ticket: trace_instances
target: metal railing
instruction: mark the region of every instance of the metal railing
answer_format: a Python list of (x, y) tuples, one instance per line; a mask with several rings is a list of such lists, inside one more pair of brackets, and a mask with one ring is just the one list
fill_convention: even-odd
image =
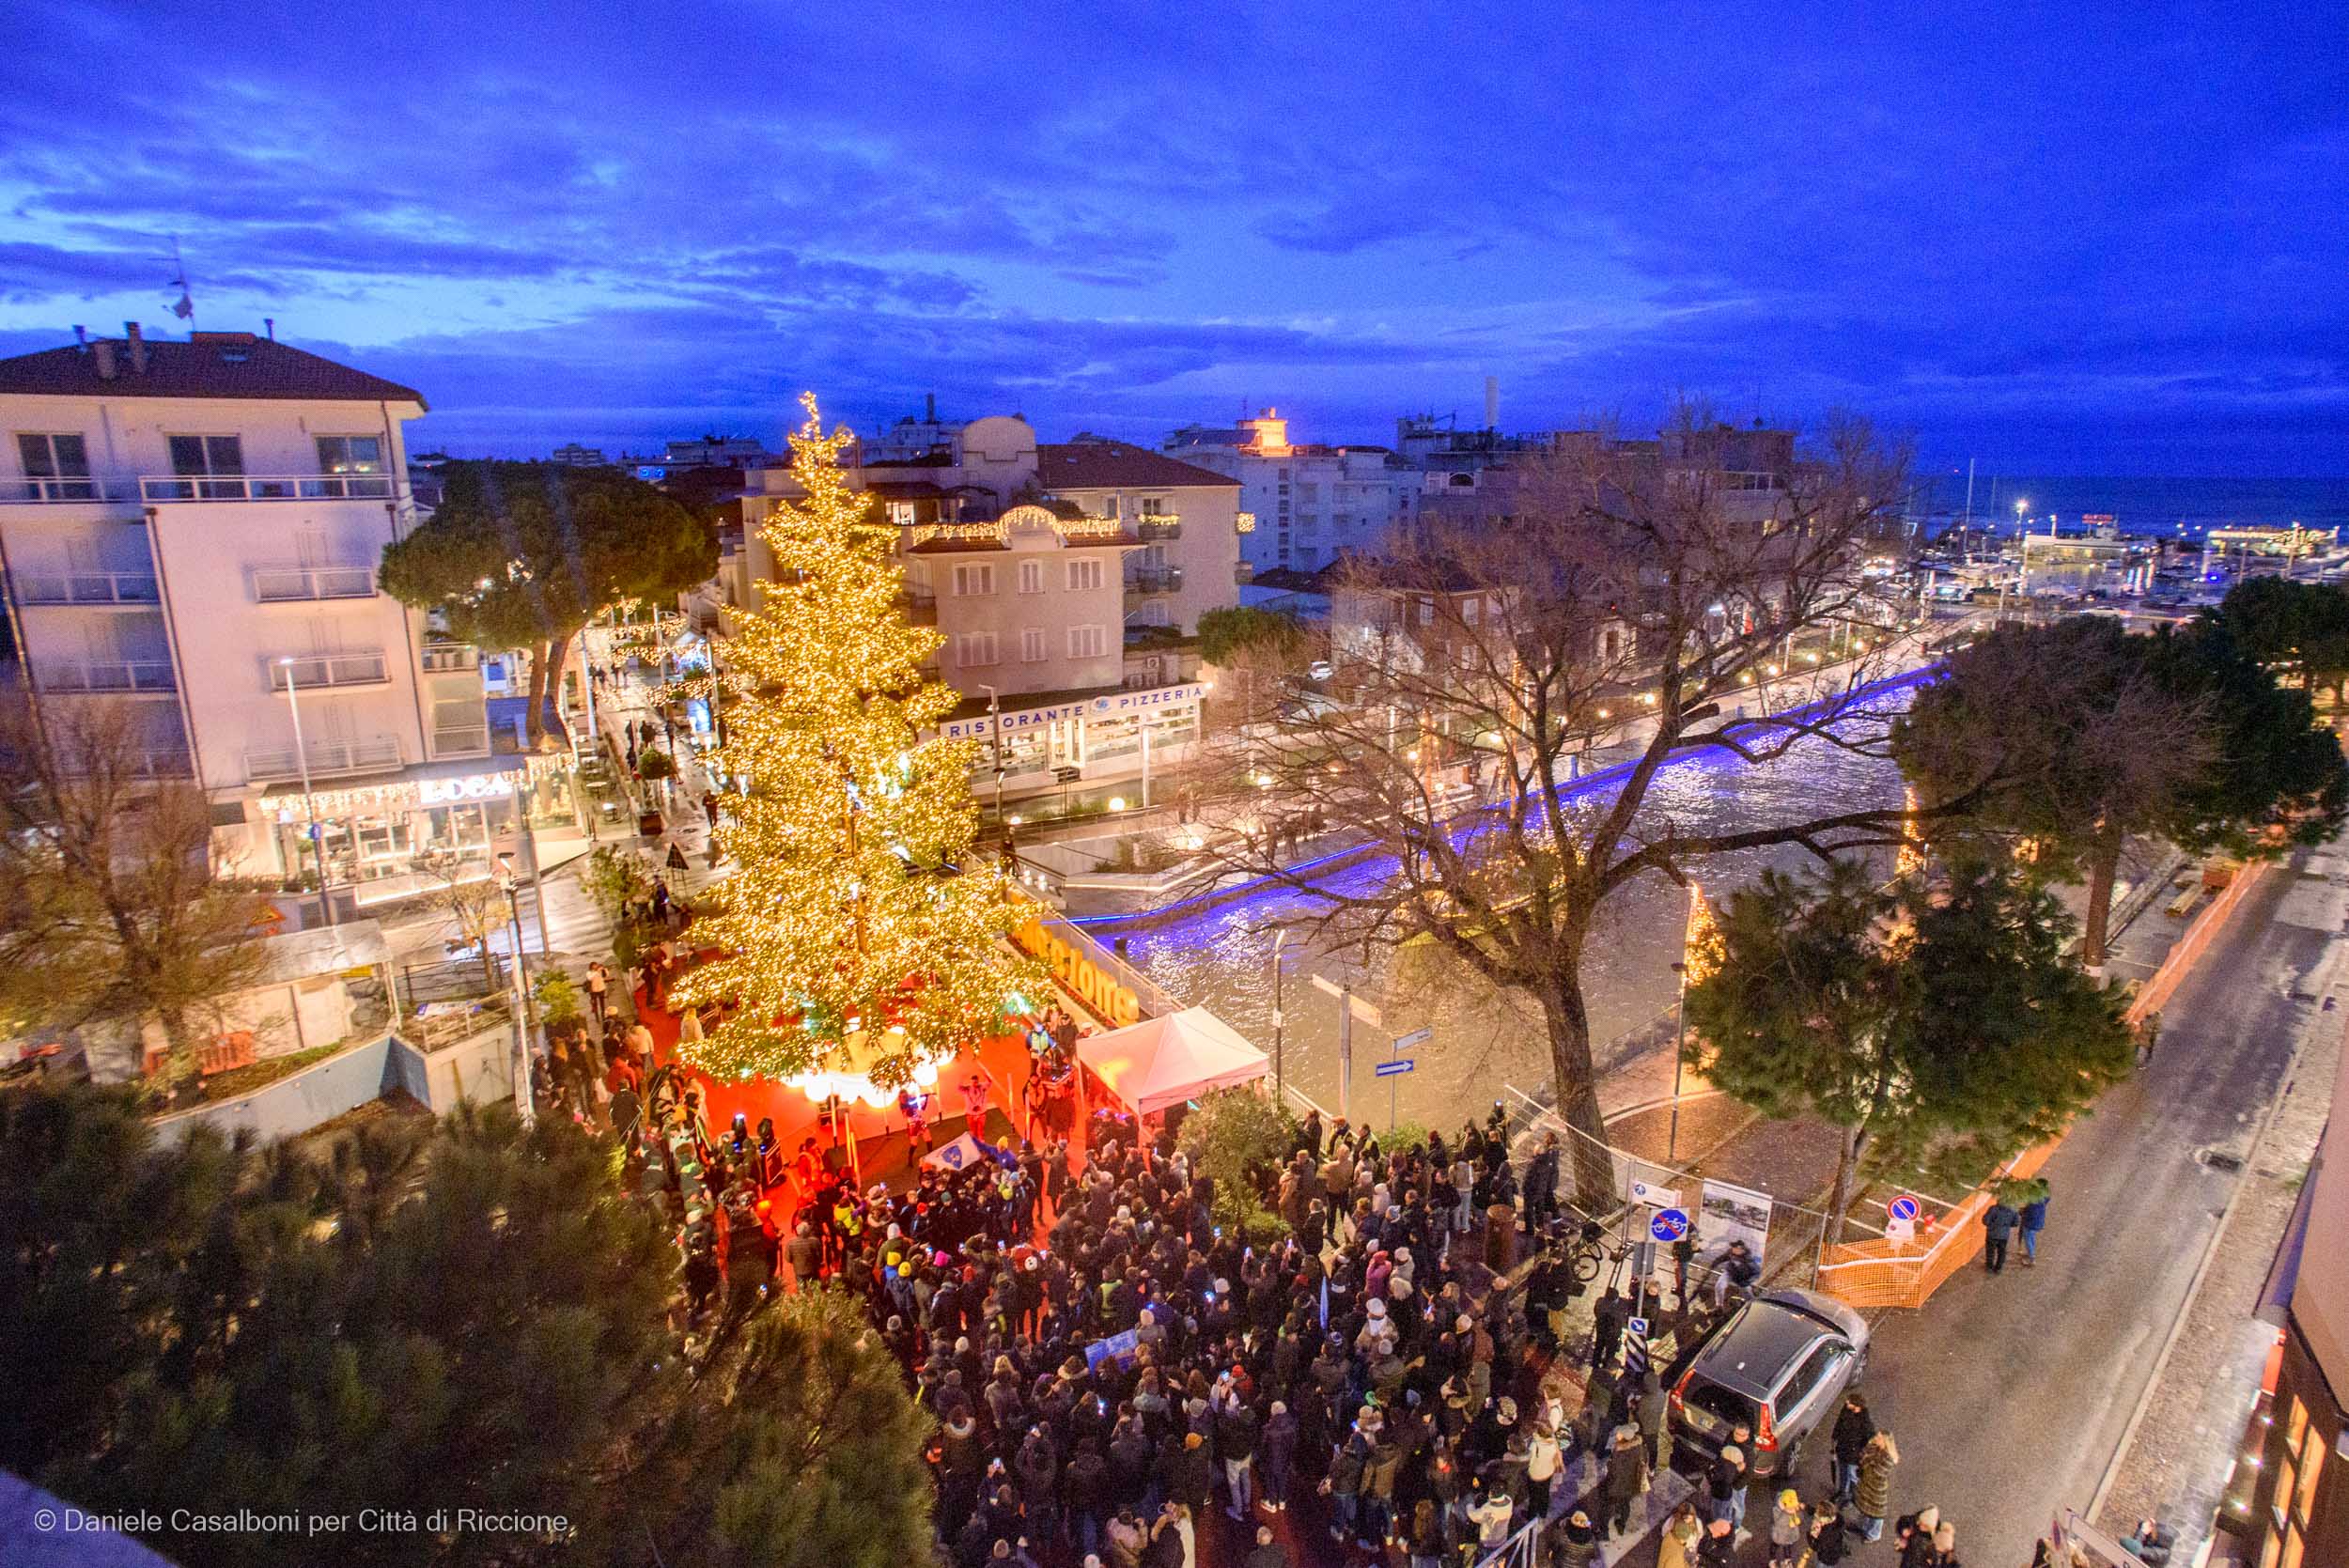
[(1143, 514), (1134, 520), (1136, 535), (1143, 540), (1149, 542), (1180, 539), (1182, 531), (1181, 518), (1171, 514)]
[(285, 691), (289, 682), (303, 689), (380, 684), (389, 679), (384, 655), (379, 650), (366, 651), (293, 659), (289, 665), (272, 659), (267, 665), (269, 682), (272, 691)]
[(203, 475), (148, 475), (139, 480), (141, 500), (151, 503), (291, 501), (296, 500), (393, 500), (393, 480), (389, 474), (300, 474), (277, 475), (207, 474)]
[(19, 603), (28, 605), (117, 605), (153, 606), (161, 602), (157, 580), (150, 572), (91, 570), (53, 573), (12, 573), (11, 579)]
[(1235, 582), (1238, 585), (1246, 585), (1252, 582), (1256, 570), (1252, 564), (1243, 561), (1235, 564)]
[(176, 690), (176, 675), (170, 660), (132, 660), (47, 663), (36, 666), (39, 689), (51, 692), (168, 692)]
[(284, 602), (371, 598), (376, 594), (372, 568), (365, 567), (254, 567), (250, 573), (255, 598), (258, 602)]
[(459, 673), (477, 669), (479, 664), (479, 650), (469, 644), (447, 642), (428, 642), (420, 649), (419, 660), (420, 668), (426, 673)]
[[(314, 778), (399, 768), (403, 760), (397, 737), (378, 736), (356, 740), (318, 740), (307, 743), (308, 772)], [(304, 769), (292, 746), (277, 748), (250, 748), (245, 753), (247, 783), (257, 784), (298, 780)]]
[(87, 476), (45, 476), (0, 481), (0, 503), (22, 504), (66, 504), (97, 502), (127, 498), (127, 487), (105, 480)]
[(1178, 567), (1136, 568), (1128, 579), (1126, 586), (1128, 595), (1154, 595), (1179, 591), (1183, 582), (1183, 569)]

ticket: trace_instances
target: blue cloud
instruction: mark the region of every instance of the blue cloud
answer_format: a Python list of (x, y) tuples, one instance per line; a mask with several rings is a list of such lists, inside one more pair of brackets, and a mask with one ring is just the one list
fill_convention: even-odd
[(70, 322), (158, 314), (177, 235), (208, 326), (257, 320), (427, 387), (436, 408), (420, 440), (531, 451), (572, 435), (630, 442), (715, 423), (780, 430), (800, 385), (817, 385), (844, 415), (896, 414), (933, 389), (957, 412), (1019, 408), (1050, 432), (1086, 426), (1141, 438), (1255, 400), (1282, 402), (1313, 438), (1383, 439), (1399, 410), (1475, 405), (1485, 374), (1500, 375), (1510, 424), (1570, 423), (1591, 409), (1642, 410), (1685, 388), (1783, 418), (1850, 405), (1916, 431), (1928, 455), (2005, 443), (2009, 465), (2090, 470), (2149, 459), (2310, 472), (2349, 469), (2349, 70), (2323, 8), (2256, 0), (2201, 17), (2089, 3), (2018, 31), (1994, 9), (1910, 16), (1782, 9), (1758, 29), (1689, 0), (1666, 0), (1627, 27), (1610, 13), (1558, 17), (1486, 0), (1446, 9), (1314, 0), (1241, 21), (1128, 0), (993, 16), (912, 0), (880, 23), (715, 0), (681, 37), (574, 9), (432, 0), (321, 25), (295, 0), (66, 0), (27, 12), (0, 65), (0, 343), (63, 342)]

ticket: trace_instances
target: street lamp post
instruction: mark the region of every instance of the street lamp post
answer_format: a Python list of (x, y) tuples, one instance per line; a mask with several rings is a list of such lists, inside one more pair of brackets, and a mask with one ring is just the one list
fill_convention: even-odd
[(980, 689), (987, 693), (990, 719), (994, 784), (994, 805), (997, 831), (1008, 835), (1008, 829), (1003, 811), (1003, 793), (1005, 771), (1001, 725), (1000, 699), (997, 687), (981, 682)]
[(1273, 998), (1272, 1019), (1276, 1085), (1276, 1099), (1284, 1101), (1285, 1086), (1283, 1043), (1283, 978), (1281, 956), (1286, 934), (1285, 927), (1275, 929), (1271, 957)]
[(505, 854), (498, 857), (498, 879), (508, 902), (512, 955), (511, 969), (514, 995), (514, 1025), (515, 1055), (513, 1074), (515, 1107), (520, 1123), (526, 1128), (535, 1124), (535, 1100), (531, 1084), (531, 1042), (536, 1033), (537, 1022), (525, 975), (522, 929), (519, 908), (520, 877)]
[(1683, 1062), (1685, 1048), (1685, 1013), (1688, 964), (1684, 961), (1675, 961), (1671, 967), (1677, 976), (1678, 997), (1676, 1011), (1673, 1086), (1668, 1132), (1667, 1164), (1676, 1157), (1677, 1129), (1682, 1094)]
[(331, 928), (337, 924), (330, 891), (321, 834), (315, 809), (315, 800), (300, 718), (294, 658), (280, 657), (278, 662), (285, 675), (294, 735), (297, 764), (303, 793), (305, 834), (309, 839), (319, 879), (319, 893), (324, 922)]

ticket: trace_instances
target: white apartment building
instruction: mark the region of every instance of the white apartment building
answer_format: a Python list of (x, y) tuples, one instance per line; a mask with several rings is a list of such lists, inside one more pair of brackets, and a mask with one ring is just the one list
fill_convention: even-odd
[(1422, 478), (1387, 449), (1376, 446), (1296, 445), (1288, 440), (1287, 421), (1271, 409), (1231, 428), (1185, 427), (1162, 441), (1161, 452), (1240, 481), (1239, 507), (1254, 520), (1241, 542), (1245, 563), (1254, 572), (1285, 567), (1308, 572), (1331, 564), (1343, 553), (1377, 554), (1386, 548), (1391, 536), (1410, 520)]
[[(94, 700), (120, 700), (140, 708), (153, 771), (196, 780), (215, 801), (216, 850), (241, 872), (316, 888), (319, 867), (345, 912), (419, 891), (415, 857), (438, 849), (483, 860), (492, 834), (540, 783), (521, 757), (496, 758), (474, 651), (428, 637), (424, 619), (376, 588), (382, 549), (415, 524), (401, 428), (427, 410), (418, 392), (249, 333), (195, 333), (186, 341), (146, 341), (134, 324), (125, 336), (0, 360), (0, 562), (23, 678), (37, 711)], [(288, 918), (317, 918), (314, 900), (287, 900)]]
[[(942, 427), (943, 444), (861, 464), (855, 480), (897, 528), (909, 617), (936, 626), (943, 638), (937, 673), (966, 698), (943, 727), (948, 737), (979, 739), (985, 748), (973, 776), (991, 790), (1000, 755), (1005, 798), (1072, 784), (1142, 776), (1147, 758), (1172, 763), (1197, 735), (1203, 685), (1190, 679), (1197, 657), (1181, 645), (1206, 610), (1237, 603), (1240, 536), (1235, 481), (1124, 442), (1090, 440), (1041, 444), (1024, 419), (1000, 415)], [(743, 551), (721, 569), (727, 598), (747, 605), (773, 570), (759, 527), (792, 489), (786, 469), (752, 476), (765, 487), (746, 497)]]

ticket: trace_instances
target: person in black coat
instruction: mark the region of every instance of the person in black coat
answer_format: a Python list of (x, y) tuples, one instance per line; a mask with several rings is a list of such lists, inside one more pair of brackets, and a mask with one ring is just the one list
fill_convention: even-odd
[(1850, 1502), (1856, 1493), (1861, 1455), (1877, 1430), (1861, 1393), (1852, 1389), (1846, 1393), (1832, 1430), (1831, 1438), (1835, 1471), (1832, 1496), (1837, 1502)]

